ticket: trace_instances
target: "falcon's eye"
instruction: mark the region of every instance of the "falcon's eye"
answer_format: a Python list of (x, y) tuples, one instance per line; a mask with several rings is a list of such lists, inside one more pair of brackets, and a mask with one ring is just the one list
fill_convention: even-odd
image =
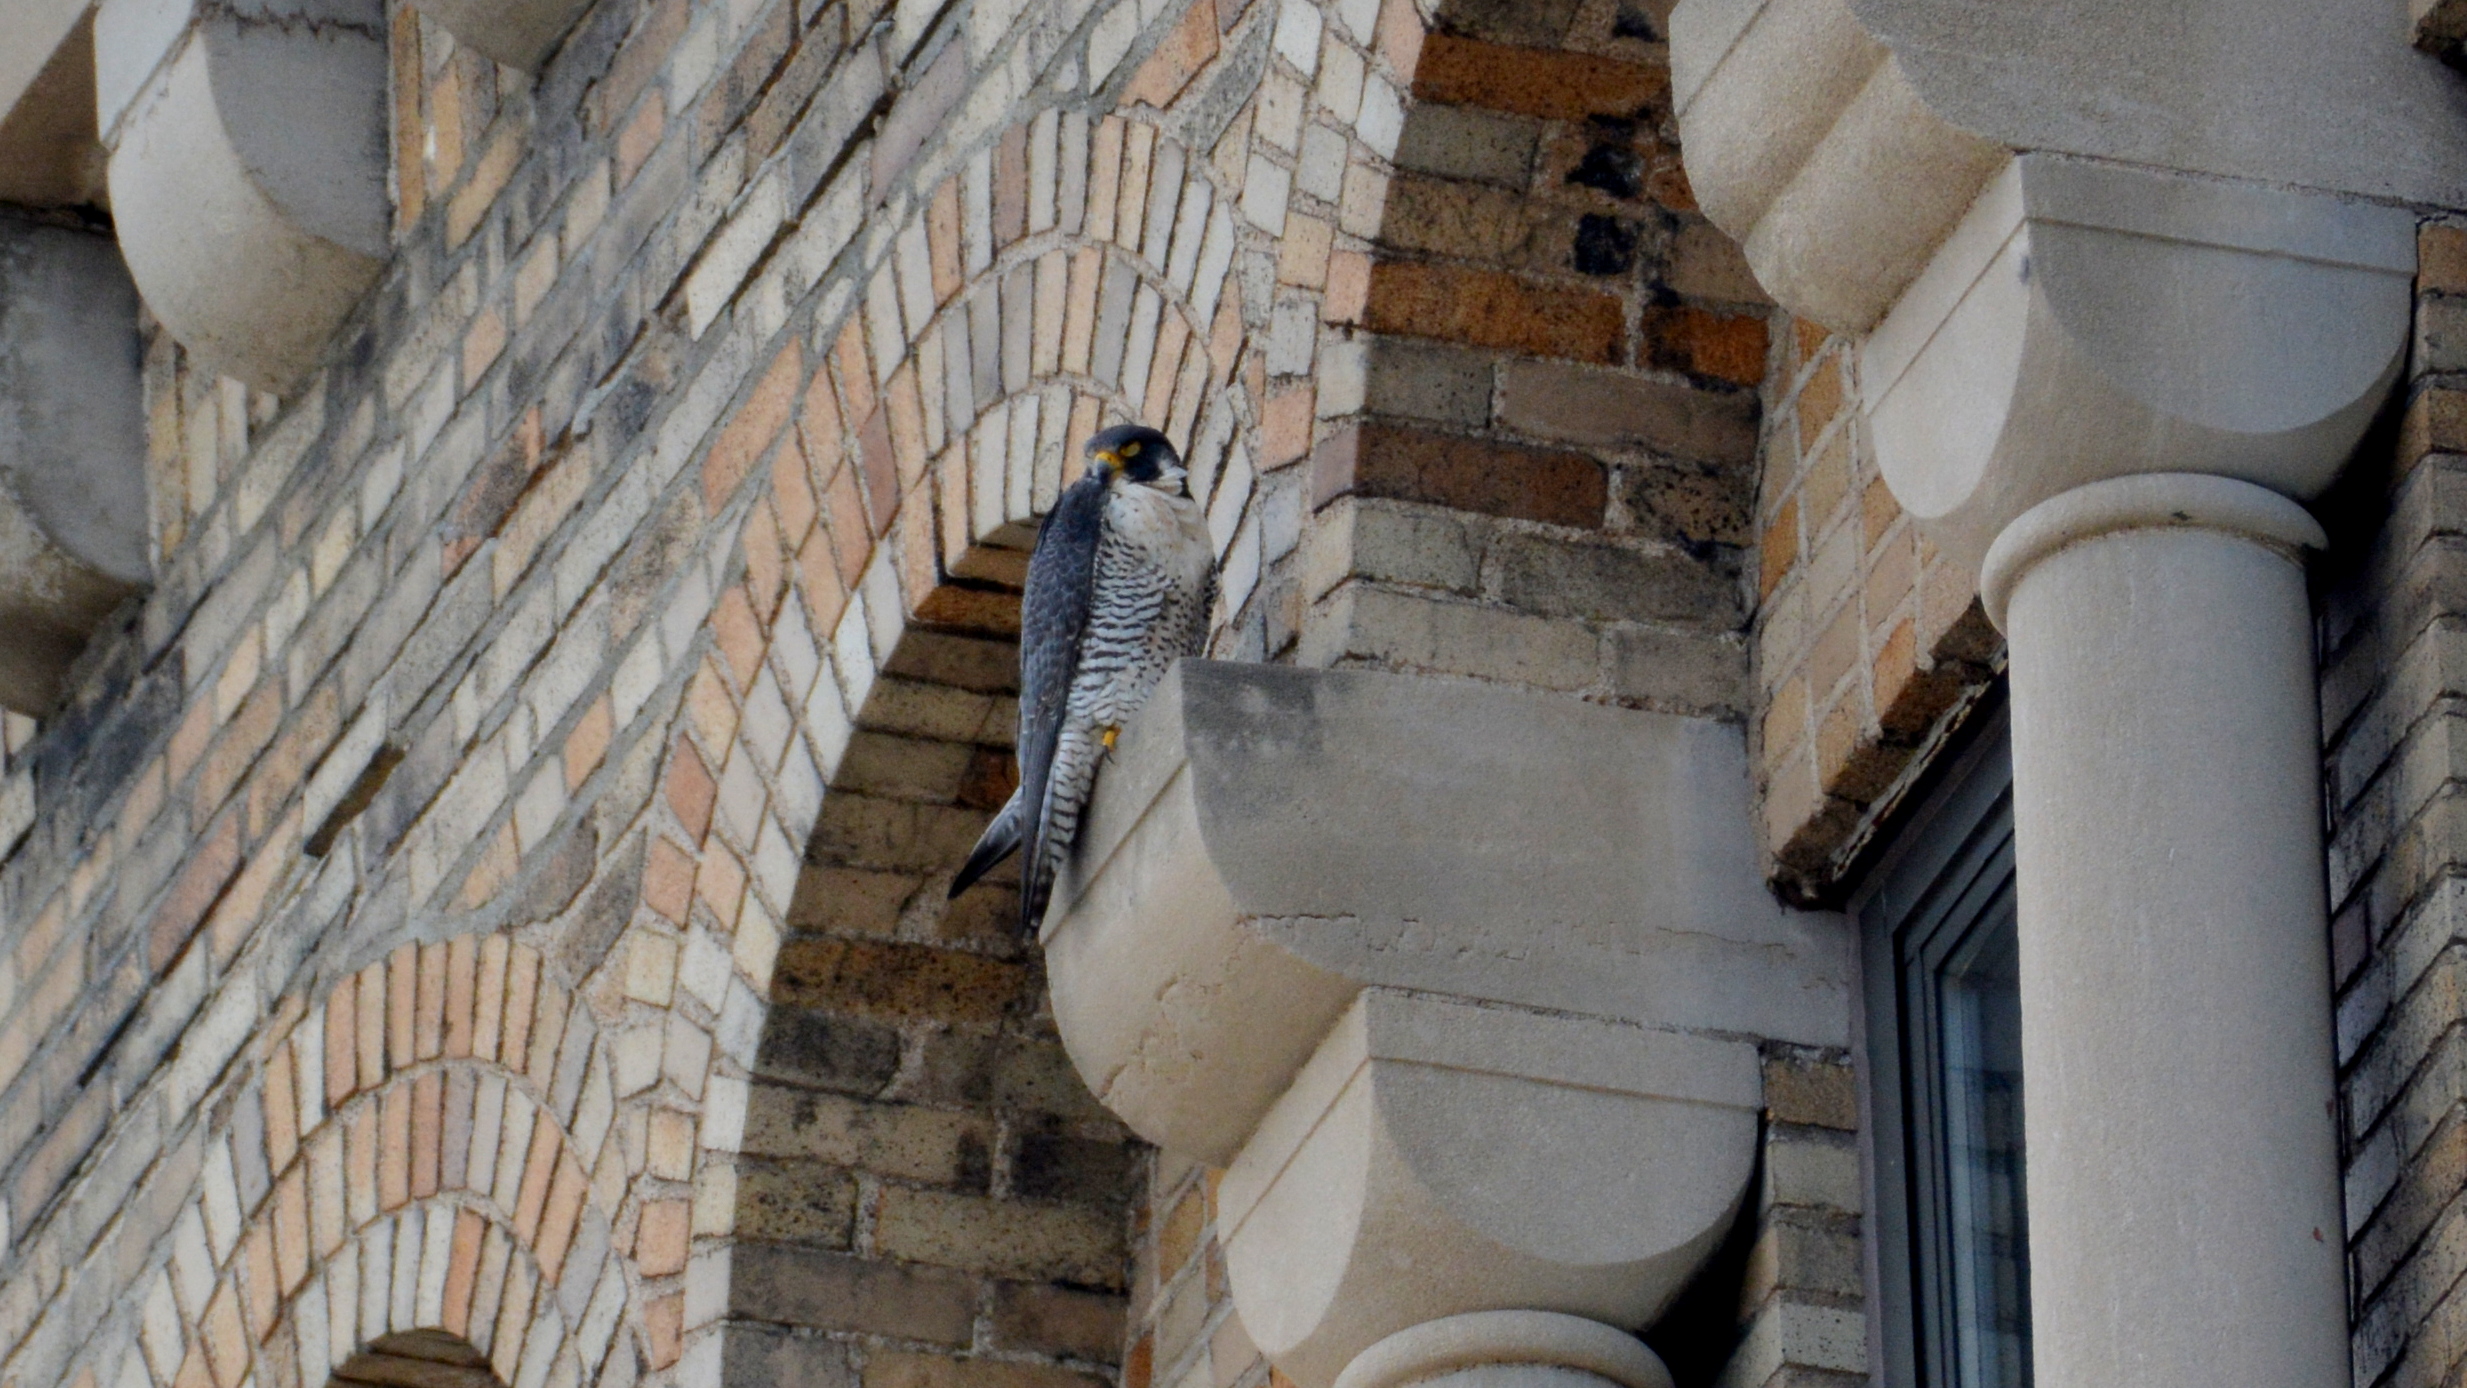
[(1119, 451), (1123, 457), (1135, 457), (1141, 452), (1142, 446), (1138, 441), (1132, 441), (1123, 445)]

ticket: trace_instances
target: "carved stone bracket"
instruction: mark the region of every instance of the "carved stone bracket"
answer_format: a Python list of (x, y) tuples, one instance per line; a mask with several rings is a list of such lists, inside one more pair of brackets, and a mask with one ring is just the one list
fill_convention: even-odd
[[(1753, 1164), (1762, 1081), (1752, 1035), (1839, 1046), (1848, 1038), (1848, 946), (1838, 918), (1784, 910), (1762, 888), (1750, 832), (1744, 740), (1733, 726), (1393, 674), (1182, 662), (1119, 743), (1044, 938), (1055, 1014), (1071, 1055), (1102, 1101), (1147, 1138), (1226, 1167), (1218, 1212), (1237, 1309), (1261, 1349), (1303, 1388), (1394, 1379), (1373, 1347), (1432, 1376), (1522, 1366), (1654, 1388), (1650, 1353), (1618, 1331), (1646, 1325), (1682, 1289), (1735, 1215)], [(1582, 1345), (1627, 1345), (1607, 1361)]]
[(35, 715), (50, 708), (66, 670), (99, 622), (150, 578), (136, 293), (109, 239), (47, 225), (0, 219), (0, 706)]
[(388, 74), (385, 13), (381, 0), (282, 0), (241, 10), (143, 0), (105, 0), (95, 22), (97, 85), (115, 221), (129, 269), (150, 309), (180, 343), (213, 369), (266, 389), (283, 389), (306, 373), (378, 274), (389, 251), (385, 96)]

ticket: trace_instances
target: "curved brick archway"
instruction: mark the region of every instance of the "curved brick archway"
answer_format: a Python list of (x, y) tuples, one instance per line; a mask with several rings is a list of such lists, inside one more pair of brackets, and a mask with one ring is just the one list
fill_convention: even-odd
[(172, 1384), (314, 1384), (383, 1372), (388, 1344), (455, 1369), (459, 1344), (502, 1383), (588, 1382), (613, 1352), (638, 1357), (637, 1335), (656, 1340), (663, 1317), (652, 1295), (684, 1269), (686, 1207), (645, 1184), (626, 1190), (633, 1159), (612, 1132), (611, 1060), (589, 1006), (546, 976), (538, 952), (501, 934), (404, 947), (346, 979), (312, 1006), (290, 1005), (260, 1043), (253, 1072), (222, 1106), (229, 1119), (209, 1153), (194, 1201), (177, 1219), (171, 1261), (142, 1284), (138, 1341), (118, 1353), (126, 1370)]
[[(1259, 408), (1234, 372), (1246, 339), (1233, 271), (1234, 213), (1207, 166), (1148, 124), (1050, 111), (1010, 129), (925, 196), (843, 316), (782, 350), (701, 461), (705, 501), (715, 515), (742, 506), (742, 567), (717, 600), (710, 653), (685, 690), (683, 727), (661, 782), (671, 824), (646, 847), (644, 904), (622, 950), (649, 950), (686, 990), (695, 959), (732, 959), (754, 995), (739, 1026), (722, 1017), (751, 1081), (740, 1132), (705, 1144), (726, 1150), (724, 1213), (696, 1211), (697, 1256), (726, 1271), (726, 1319), (694, 1318), (678, 1354), (716, 1356), (725, 1382), (800, 1381), (861, 1366), (934, 1378), (986, 1359), (1064, 1378), (1104, 1375), (1118, 1354), (1136, 1145), (1085, 1093), (1042, 1014), (1042, 975), (1010, 929), (999, 883), (945, 908), (942, 888), (1008, 787), (1018, 590), (1035, 519), (1077, 467), (1076, 442), (1117, 417), (1156, 419), (1182, 442), (1221, 549), (1255, 536), (1252, 463)], [(1239, 611), (1252, 583), (1232, 574), (1227, 609)]]

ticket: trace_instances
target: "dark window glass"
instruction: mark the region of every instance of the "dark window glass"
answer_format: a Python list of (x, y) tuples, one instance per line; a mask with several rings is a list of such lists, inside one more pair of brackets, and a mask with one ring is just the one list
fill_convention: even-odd
[(2025, 1388), (2031, 1381), (2019, 1014), (2008, 735), (2000, 709), (1973, 720), (1978, 726), (1872, 875), (1855, 907), (1863, 938), (1870, 1123), (1875, 1202), (1873, 1256), (1885, 1374), (1892, 1388)]

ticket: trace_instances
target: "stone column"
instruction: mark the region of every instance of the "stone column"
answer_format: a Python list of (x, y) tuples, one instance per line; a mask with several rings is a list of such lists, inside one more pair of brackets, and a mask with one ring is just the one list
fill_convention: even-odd
[(2311, 629), (2300, 551), (2324, 540), (2304, 508), (2262, 487), (2218, 477), (2161, 473), (2093, 483), (2038, 504), (2001, 533), (1983, 566), (1982, 594), (2010, 640), (2033, 1330), (2038, 1381), (2050, 1384), (2233, 1384), (2243, 1388), (2327, 1388), (2348, 1378)]
[(2459, 190), (2421, 151), (2467, 140), (2455, 116), (2427, 117), (2422, 144), (2374, 133), (2373, 111), (2409, 110), (2432, 70), (2354, 7), (2262, 1), (2200, 0), (2131, 16), (2081, 0), (2016, 8), (1961, 0), (1685, 0), (1672, 17), (1674, 83), (1693, 187), (1786, 306), (1856, 335), (1863, 423), (1885, 483), (1952, 563), (1976, 565), (1988, 614), (2008, 633), (2012, 690), (2033, 1342), (2039, 1388), (2156, 1384), (2327, 1388), (2348, 1378), (2320, 815), (2316, 675), (2300, 552), (2323, 538), (2302, 504), (2327, 490), (2389, 393), (2406, 353), (2415, 228), (2402, 187), (2441, 203)]

